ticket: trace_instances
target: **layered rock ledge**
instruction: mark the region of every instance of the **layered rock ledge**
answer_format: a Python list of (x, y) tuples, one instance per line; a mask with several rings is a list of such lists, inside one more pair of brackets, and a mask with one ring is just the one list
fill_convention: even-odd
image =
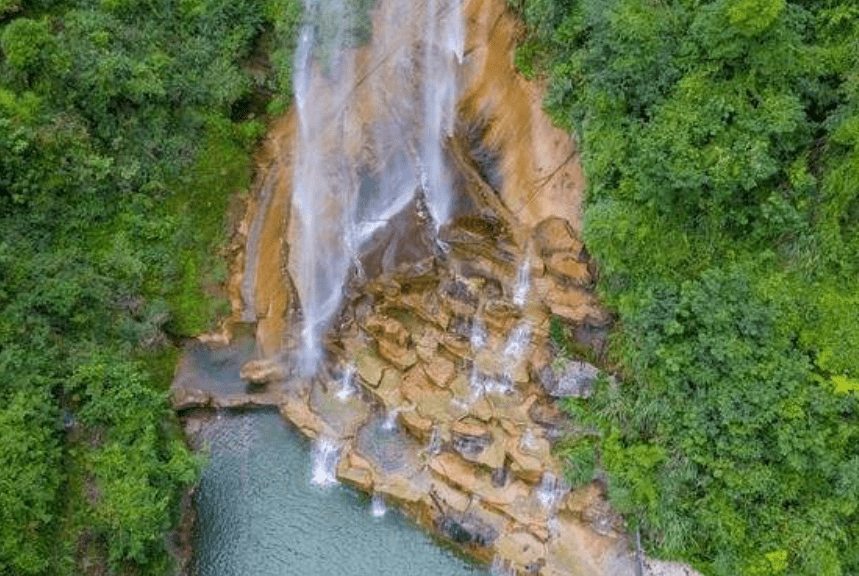
[[(560, 317), (597, 356), (610, 319), (592, 292), (595, 269), (580, 238), (583, 177), (572, 137), (551, 125), (541, 109), (542, 88), (521, 78), (511, 62), (520, 26), (503, 0), (464, 0), (467, 40), (458, 76), (460, 95), (454, 129), (444, 147), (446, 164), (452, 172), (454, 209), (447, 223), (429, 221), (422, 190), (416, 188), (413, 201), (363, 245), (343, 289), (343, 301), (324, 336), (322, 365), (311, 378), (294, 369), (302, 317), (292, 254), (300, 225), (291, 203), (296, 117), (290, 112), (274, 126), (259, 160), (258, 179), (233, 245), (231, 296), (234, 313), (220, 334), (201, 345), (222, 353), (234, 379), (248, 384), (230, 389), (211, 385), (185, 361), (174, 383), (175, 408), (275, 406), (303, 434), (339, 451), (335, 475), (342, 482), (387, 499), (419, 522), (504, 573), (552, 576), (636, 575), (637, 563), (618, 516), (609, 509), (597, 483), (573, 489), (564, 481), (562, 465), (552, 451), (553, 443), (575, 428), (555, 407), (556, 397), (588, 395), (598, 371), (592, 365), (557, 358), (548, 336), (551, 317)], [(403, 35), (396, 45), (418, 60), (423, 52), (419, 35), (405, 26), (368, 47), (356, 49), (357, 80), (350, 93), (358, 113), (338, 133), (340, 149), (320, 152), (361, 168), (369, 182), (383, 173), (393, 156), (372, 146), (374, 135), (390, 119), (389, 99), (408, 96), (390, 93), (385, 63), (393, 60), (391, 35)], [(233, 333), (239, 325), (254, 329), (254, 358), (240, 366), (235, 362)], [(397, 3), (380, 3), (373, 21), (389, 18)]]

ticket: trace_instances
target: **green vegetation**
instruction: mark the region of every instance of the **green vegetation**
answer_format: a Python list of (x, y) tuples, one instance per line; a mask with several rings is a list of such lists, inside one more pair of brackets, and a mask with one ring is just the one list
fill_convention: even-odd
[(515, 60), (526, 75), (544, 74), (550, 84), (545, 106), (557, 123), (579, 134), (589, 189), (585, 217), (585, 240), (601, 266), (600, 295), (619, 316), (609, 359), (623, 368), (619, 384), (604, 381), (590, 400), (569, 402), (566, 408), (599, 432), (567, 447), (574, 477), (586, 479), (593, 460), (606, 478), (610, 500), (644, 536), (648, 550), (661, 557), (687, 560), (708, 575), (859, 574), (859, 213), (859, 6), (848, 0), (510, 0), (526, 21), (529, 32)]
[(217, 288), (225, 276), (218, 252), (225, 239), (229, 196), (248, 187), (251, 175), (250, 150), (264, 130), (260, 117), (268, 103), (281, 111), (288, 101), (295, 28), (302, 13), (299, 0), (155, 0), (144, 3), (121, 0), (0, 0), (0, 255), (0, 573), (16, 575), (65, 574), (165, 574), (171, 569), (165, 534), (177, 524), (181, 492), (196, 480), (200, 463), (183, 445), (166, 396), (179, 341), (208, 327), (226, 305)]

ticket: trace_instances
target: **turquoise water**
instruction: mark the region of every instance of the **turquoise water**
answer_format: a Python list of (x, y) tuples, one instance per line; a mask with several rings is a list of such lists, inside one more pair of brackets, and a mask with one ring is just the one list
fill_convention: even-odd
[(195, 554), (191, 569), (192, 576), (372, 576), (385, 575), (408, 576), (472, 576), (489, 574), (485, 568), (472, 565), (443, 548), (395, 511), (389, 510), (381, 517), (372, 516), (370, 499), (341, 485), (322, 487), (311, 485), (312, 463), (310, 443), (288, 427), (274, 410), (250, 412), (223, 412), (207, 417), (202, 429), (202, 438), (211, 448), (211, 457), (195, 497), (197, 520), (193, 537)]

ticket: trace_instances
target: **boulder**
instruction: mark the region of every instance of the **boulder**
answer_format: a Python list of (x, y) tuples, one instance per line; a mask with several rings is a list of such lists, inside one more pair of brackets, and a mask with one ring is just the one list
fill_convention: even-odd
[(379, 353), (382, 357), (401, 370), (406, 370), (415, 364), (418, 358), (415, 350), (411, 349), (389, 340), (379, 339), (378, 344)]
[(242, 379), (255, 384), (266, 384), (286, 379), (290, 375), (287, 367), (273, 359), (267, 359), (263, 360), (256, 360), (248, 362), (241, 367), (240, 374)]
[(592, 278), (587, 264), (579, 261), (574, 257), (565, 253), (555, 253), (550, 256), (546, 262), (546, 268), (548, 272), (557, 276), (566, 283), (570, 283), (579, 286), (584, 286), (591, 282)]
[(575, 235), (571, 226), (566, 220), (556, 217), (551, 217), (542, 221), (535, 227), (534, 236), (539, 253), (542, 257), (546, 257), (558, 252), (566, 252), (578, 258), (583, 248), (583, 243)]
[(371, 492), (373, 487), (374, 474), (373, 467), (366, 459), (359, 455), (354, 450), (350, 450), (338, 463), (336, 474), (338, 479), (366, 492)]
[(445, 333), (442, 337), (441, 343), (444, 348), (445, 349), (455, 356), (461, 358), (468, 358), (471, 351), (470, 341), (466, 336)]
[(601, 307), (595, 296), (581, 287), (563, 287), (553, 280), (551, 276), (540, 278), (534, 278), (533, 286), (543, 303), (550, 309), (551, 313), (580, 323), (601, 326), (608, 324), (612, 318)]
[(473, 545), (487, 547), (493, 544), (498, 537), (498, 531), (475, 514), (467, 514), (450, 513), (437, 521), (437, 528), (442, 534), (454, 542), (461, 545)]
[(315, 414), (310, 409), (306, 401), (302, 399), (289, 395), (287, 395), (282, 398), (278, 407), (282, 415), (306, 435), (311, 438), (315, 438), (326, 429), (326, 424)]
[(190, 389), (180, 388), (173, 391), (172, 401), (174, 410), (179, 411), (191, 408), (200, 408), (207, 407), (211, 401), (211, 397), (209, 393), (205, 391), (197, 389)]
[(529, 532), (521, 531), (515, 531), (502, 534), (494, 543), (497, 555), (501, 558), (512, 563), (518, 568), (527, 572), (534, 573), (531, 568), (535, 566), (539, 569), (545, 562), (546, 548), (542, 542)]
[(392, 318), (380, 316), (370, 316), (363, 327), (378, 340), (386, 340), (402, 347), (407, 347), (409, 340), (409, 333), (401, 323)]
[(433, 483), (430, 491), (432, 495), (432, 500), (438, 504), (444, 511), (448, 511), (452, 510), (460, 513), (464, 513), (468, 510), (472, 503), (472, 497), (468, 494), (442, 481)]
[(357, 355), (357, 364), (356, 369), (358, 374), (364, 382), (370, 386), (374, 387), (378, 386), (382, 378), (383, 372), (386, 367), (386, 363), (375, 355), (372, 351), (366, 349)]
[(395, 369), (388, 367), (383, 370), (381, 378), (375, 392), (387, 409), (395, 409), (403, 405), (403, 398), (400, 389), (402, 381), (402, 374)]
[(413, 367), (404, 375), (402, 384), (399, 391), (406, 400), (412, 404), (420, 415), (437, 423), (444, 423), (449, 422), (455, 418), (451, 412), (451, 395), (449, 391), (443, 390), (430, 383), (423, 370), (418, 367)]
[(568, 361), (555, 365), (546, 365), (537, 372), (538, 380), (548, 394), (556, 398), (575, 397), (589, 397), (592, 392), (593, 385), (599, 374), (599, 369), (592, 365), (581, 361)]
[(453, 377), (455, 372), (455, 368), (453, 362), (442, 356), (434, 356), (430, 361), (423, 365), (424, 372), (432, 383), (442, 388), (446, 388)]
[(476, 461), (484, 450), (488, 448), (492, 442), (492, 437), (489, 431), (484, 425), (462, 421), (457, 421), (451, 427), (452, 440), (453, 448), (461, 455), (468, 460)]
[(387, 495), (393, 499), (402, 502), (412, 504), (420, 501), (426, 492), (407, 478), (398, 474), (393, 474), (379, 480), (376, 484), (376, 491), (383, 494)]
[(433, 423), (431, 419), (424, 417), (412, 410), (413, 411), (404, 411), (399, 413), (399, 420), (407, 431), (414, 437), (420, 441), (425, 443), (429, 441), (432, 435)]

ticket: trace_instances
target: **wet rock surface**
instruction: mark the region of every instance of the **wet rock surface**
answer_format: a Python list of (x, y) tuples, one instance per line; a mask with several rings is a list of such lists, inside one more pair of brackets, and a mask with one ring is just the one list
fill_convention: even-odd
[[(583, 178), (571, 136), (551, 126), (541, 109), (542, 91), (516, 73), (511, 60), (519, 25), (503, 0), (466, 0), (463, 5), (468, 38), (459, 71), (460, 93), (456, 121), (444, 149), (455, 201), (448, 222), (432, 223), (420, 186), (412, 200), (374, 232), (352, 264), (342, 289), (343, 299), (322, 340), (321, 367), (311, 376), (298, 377), (290, 364), (301, 336), (300, 270), (291, 256), (301, 226), (289, 206), (296, 121), (289, 115), (275, 127), (260, 160), (262, 173), (240, 234), (232, 287), (235, 321), (253, 322), (256, 345), (240, 372), (253, 389), (229, 391), (204, 387), (190, 375), (174, 382), (174, 407), (272, 405), (307, 436), (337, 444), (336, 478), (363, 491), (378, 494), (475, 557), (516, 573), (561, 576), (632, 575), (636, 570), (620, 518), (611, 513), (598, 489), (571, 490), (561, 481), (562, 465), (552, 453), (552, 443), (573, 428), (553, 405), (553, 397), (588, 396), (597, 375), (596, 367), (575, 360), (558, 363), (547, 353), (551, 315), (561, 316), (567, 325), (596, 332), (611, 322), (592, 292), (593, 270), (580, 238)], [(388, 88), (375, 95), (374, 74), (386, 78), (385, 57), (372, 47), (355, 51), (361, 82), (353, 87), (358, 119), (339, 127), (346, 136), (345, 159), (364, 167), (358, 193), (376, 190), (401, 159), (394, 151), (374, 149), (374, 129), (392, 120), (383, 98), (395, 98)], [(378, 24), (393, 4), (382, 2), (373, 15)], [(417, 37), (400, 41), (419, 54)]]

